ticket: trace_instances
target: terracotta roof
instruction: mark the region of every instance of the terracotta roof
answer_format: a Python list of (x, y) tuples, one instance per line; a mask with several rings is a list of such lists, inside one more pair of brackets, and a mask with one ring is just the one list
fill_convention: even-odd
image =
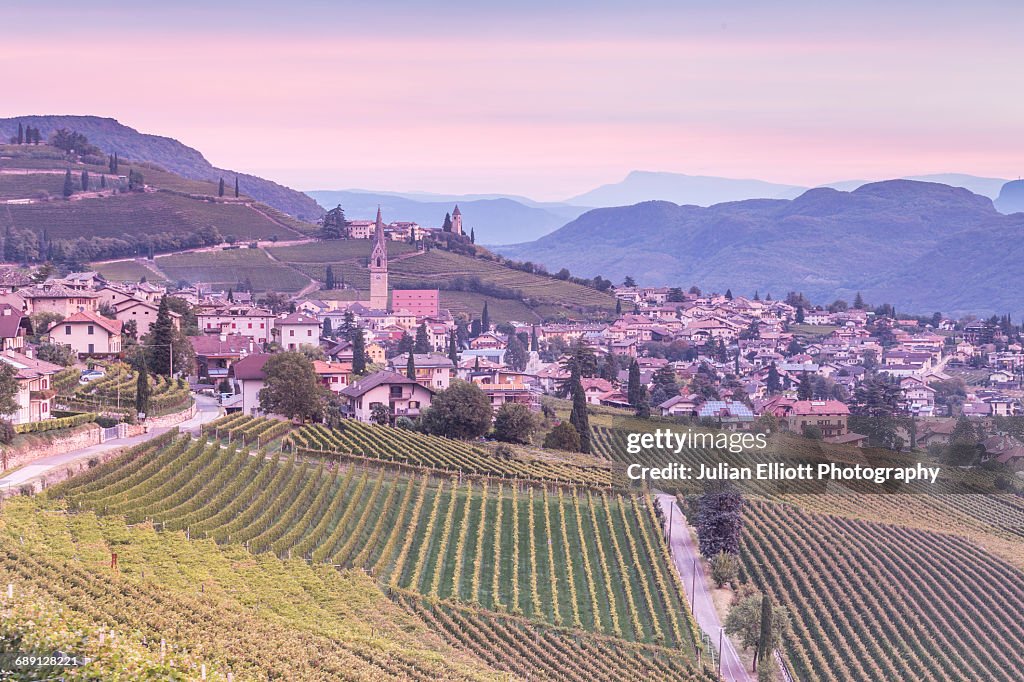
[(14, 367), (17, 371), (17, 379), (33, 379), (42, 376), (55, 374), (64, 369), (61, 366), (35, 358), (31, 358), (25, 355), (12, 350), (5, 350), (0, 353), (0, 360)]
[(45, 283), (41, 285), (35, 285), (18, 290), (18, 293), (25, 298), (95, 298), (98, 294), (88, 291), (70, 289), (62, 284), (55, 284)]
[(121, 334), (123, 323), (119, 320), (112, 320), (92, 311), (79, 311), (61, 321), (54, 323), (48, 331), (51, 331), (58, 326), (71, 323), (88, 324), (95, 324), (106, 330), (109, 334), (116, 335)]
[(22, 311), (22, 310), (8, 303), (0, 303), (0, 338), (13, 338), (17, 336), (20, 328), (23, 326), (23, 320), (27, 320)]
[(319, 325), (320, 323), (316, 317), (303, 312), (298, 312), (298, 311), (277, 319), (277, 324), (282, 325), (299, 325), (304, 324)]
[(196, 354), (201, 356), (224, 355), (237, 355), (248, 350), (253, 346), (250, 338), (239, 334), (225, 335), (223, 341), (219, 335), (208, 335), (192, 336), (188, 337)]

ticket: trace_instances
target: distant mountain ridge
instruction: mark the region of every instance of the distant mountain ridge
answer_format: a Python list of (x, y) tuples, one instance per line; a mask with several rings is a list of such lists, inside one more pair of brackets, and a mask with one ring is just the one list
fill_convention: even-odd
[(31, 115), (0, 119), (0, 138), (5, 140), (16, 134), (19, 123), (39, 128), (44, 138), (58, 128), (67, 128), (84, 134), (91, 142), (108, 154), (116, 152), (121, 158), (155, 163), (186, 178), (216, 182), (222, 177), (232, 186), (235, 176), (239, 178), (242, 191), (249, 196), (302, 220), (314, 223), (324, 212), (315, 201), (301, 192), (259, 177), (213, 166), (200, 152), (172, 138), (142, 133), (111, 118), (73, 115)]
[[(705, 208), (655, 200), (625, 207), (594, 209), (540, 240), (496, 249), (510, 258), (539, 262), (552, 267), (567, 267), (577, 276), (601, 275), (620, 282), (627, 274), (648, 285), (702, 286), (713, 290), (782, 295), (791, 290), (799, 291), (824, 304), (838, 297), (851, 301), (858, 290), (874, 303), (888, 302), (920, 312), (1024, 314), (1024, 301), (1016, 291), (1024, 273), (1024, 258), (1007, 258), (1024, 236), (1024, 215), (1005, 216), (996, 211), (991, 200), (962, 188), (905, 180), (867, 184), (850, 193), (823, 187), (807, 191), (793, 200), (759, 199), (725, 203)], [(975, 257), (960, 257), (957, 243), (971, 247), (963, 252)], [(981, 246), (998, 252), (983, 258)]]
[(557, 229), (584, 212), (586, 208), (554, 203), (533, 202), (524, 198), (495, 195), (435, 195), (420, 193), (407, 194), (386, 192), (317, 190), (306, 192), (327, 210), (341, 204), (350, 219), (373, 219), (379, 204), (386, 220), (414, 221), (426, 227), (440, 227), (446, 214), (458, 203), (463, 216), (465, 232), (475, 228), (477, 243), (491, 245), (508, 244), (538, 238)]

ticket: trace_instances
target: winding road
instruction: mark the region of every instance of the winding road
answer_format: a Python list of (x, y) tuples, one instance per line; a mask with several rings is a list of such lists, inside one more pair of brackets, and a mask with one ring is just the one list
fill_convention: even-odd
[[(722, 624), (706, 586), (706, 579), (699, 558), (699, 552), (686, 524), (684, 516), (673, 495), (658, 493), (657, 500), (666, 520), (664, 531), (668, 531), (669, 518), (671, 521), (671, 537), (670, 548), (673, 561), (687, 591), (697, 624), (709, 637), (714, 647), (718, 650), (720, 635), (722, 640), (721, 665), (722, 678), (728, 682), (753, 682), (757, 679), (754, 674), (747, 671), (737, 652), (736, 647), (729, 637), (722, 635)], [(689, 594), (695, 584), (696, 594)], [(697, 574), (694, 582), (694, 570)]]

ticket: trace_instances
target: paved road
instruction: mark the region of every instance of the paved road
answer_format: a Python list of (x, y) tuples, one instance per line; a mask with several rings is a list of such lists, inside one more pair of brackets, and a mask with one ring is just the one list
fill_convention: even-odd
[[(699, 560), (699, 552), (685, 522), (685, 518), (674, 497), (668, 494), (657, 494), (657, 500), (666, 520), (666, 529), (670, 517), (672, 526), (670, 549), (674, 562), (689, 596), (695, 619), (702, 630), (707, 633), (714, 647), (718, 649), (720, 635), (722, 624), (706, 586), (706, 579)], [(722, 678), (729, 682), (751, 682), (757, 679), (754, 674), (747, 671), (738, 654), (735, 646), (728, 636), (722, 636)], [(694, 584), (694, 569), (696, 569), (696, 594), (691, 596)]]
[[(174, 427), (161, 427), (152, 429), (147, 433), (127, 438), (110, 440), (104, 443), (38, 459), (18, 469), (0, 480), (0, 490), (14, 489), (47, 473), (54, 469), (67, 465), (72, 462), (116, 449), (144, 442), (168, 431)], [(176, 426), (181, 430), (197, 435), (202, 425), (216, 418), (220, 412), (220, 408), (215, 398), (196, 395), (197, 411), (195, 416)]]

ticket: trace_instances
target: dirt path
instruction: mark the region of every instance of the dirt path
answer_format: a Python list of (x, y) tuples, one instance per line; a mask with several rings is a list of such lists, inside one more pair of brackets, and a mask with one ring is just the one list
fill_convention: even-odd
[[(722, 642), (721, 669), (723, 679), (729, 682), (756, 682), (756, 676), (746, 670), (733, 641), (723, 634), (723, 626), (706, 585), (707, 580), (700, 562), (698, 550), (686, 524), (684, 515), (672, 495), (662, 493), (657, 495), (657, 501), (666, 519), (671, 519), (671, 538), (670, 547), (673, 561), (685, 587), (690, 592), (695, 585), (695, 594), (690, 595), (690, 605), (697, 623), (710, 639), (714, 647), (718, 650), (720, 637)], [(668, 520), (664, 530), (668, 532)]]

